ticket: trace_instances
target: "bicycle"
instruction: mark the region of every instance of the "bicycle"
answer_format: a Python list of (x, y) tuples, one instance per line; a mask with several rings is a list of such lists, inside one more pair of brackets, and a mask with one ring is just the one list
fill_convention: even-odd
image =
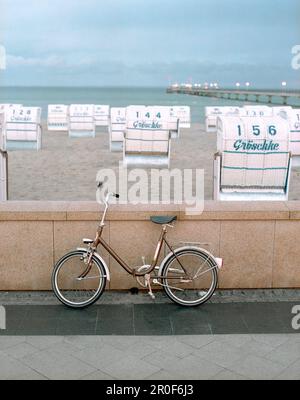
[[(93, 304), (100, 298), (105, 289), (107, 281), (110, 281), (110, 270), (97, 250), (100, 244), (122, 268), (135, 278), (140, 286), (147, 290), (152, 299), (156, 299), (152, 289), (152, 285), (163, 287), (166, 294), (172, 301), (182, 306), (192, 307), (204, 304), (213, 296), (218, 284), (218, 271), (222, 266), (222, 260), (213, 256), (209, 251), (196, 246), (186, 246), (174, 249), (167, 240), (167, 230), (177, 220), (177, 216), (159, 216), (150, 218), (152, 222), (163, 226), (158, 242), (152, 264), (146, 266), (143, 258), (143, 266), (134, 268), (130, 267), (105, 241), (102, 236), (105, 225), (105, 220), (109, 206), (110, 197), (120, 198), (118, 194), (108, 193), (104, 200), (105, 208), (94, 240), (90, 239), (82, 239), (87, 248), (79, 248), (67, 254), (58, 261), (54, 268), (52, 276), (52, 288), (57, 298), (65, 305), (72, 308), (84, 308)], [(158, 267), (157, 264), (164, 245), (170, 252)]]

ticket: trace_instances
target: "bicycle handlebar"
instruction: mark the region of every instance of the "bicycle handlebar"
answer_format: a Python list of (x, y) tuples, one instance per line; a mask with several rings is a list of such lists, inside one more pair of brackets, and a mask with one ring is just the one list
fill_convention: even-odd
[[(119, 199), (120, 197), (120, 195), (119, 194), (110, 192), (110, 193), (107, 194), (104, 201), (105, 204), (108, 205), (109, 199), (111, 197), (116, 197), (114, 198)], [(101, 188), (103, 186), (103, 182), (98, 182), (98, 188)]]
[(120, 195), (115, 193), (108, 193), (105, 199), (105, 203), (108, 203), (110, 197), (115, 197), (117, 199), (121, 198), (120, 197)]

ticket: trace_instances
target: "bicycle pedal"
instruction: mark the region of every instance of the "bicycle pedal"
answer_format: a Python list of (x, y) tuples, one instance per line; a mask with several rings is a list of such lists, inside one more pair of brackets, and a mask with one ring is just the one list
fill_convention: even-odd
[(135, 288), (132, 288), (128, 291), (132, 294), (130, 295), (138, 295), (139, 293), (139, 289), (134, 287)]

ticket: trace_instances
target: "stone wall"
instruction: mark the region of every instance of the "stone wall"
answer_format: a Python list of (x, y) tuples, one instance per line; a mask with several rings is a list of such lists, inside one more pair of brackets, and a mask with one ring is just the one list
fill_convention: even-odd
[[(160, 227), (151, 223), (149, 219), (151, 215), (178, 215), (178, 221), (173, 229), (168, 229), (170, 242), (177, 245), (183, 242), (196, 242), (209, 249), (216, 255), (224, 259), (224, 266), (220, 274), (220, 287), (229, 289), (264, 288), (300, 288), (300, 202), (274, 203), (224, 203), (206, 202), (203, 215), (191, 216), (185, 215), (184, 208), (178, 206), (154, 207), (112, 206), (108, 215), (105, 236), (106, 241), (132, 266), (142, 265), (142, 256), (146, 257), (147, 262), (151, 262), (160, 232)], [(101, 207), (97, 203), (39, 202), (0, 202), (0, 290), (49, 290), (51, 286), (50, 278), (54, 263), (67, 252), (77, 247), (82, 247), (82, 237), (93, 238), (100, 218)], [(104, 257), (111, 271), (112, 278), (109, 288), (116, 290), (128, 289), (138, 284), (115, 263), (104, 251)]]

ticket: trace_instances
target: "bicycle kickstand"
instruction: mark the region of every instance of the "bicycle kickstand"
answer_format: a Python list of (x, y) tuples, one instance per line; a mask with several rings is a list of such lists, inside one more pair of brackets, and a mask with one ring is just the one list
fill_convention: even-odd
[(155, 296), (152, 291), (151, 284), (151, 278), (150, 274), (146, 274), (145, 277), (146, 288), (147, 286), (149, 290), (149, 292), (148, 293), (150, 297), (154, 300), (155, 300)]

